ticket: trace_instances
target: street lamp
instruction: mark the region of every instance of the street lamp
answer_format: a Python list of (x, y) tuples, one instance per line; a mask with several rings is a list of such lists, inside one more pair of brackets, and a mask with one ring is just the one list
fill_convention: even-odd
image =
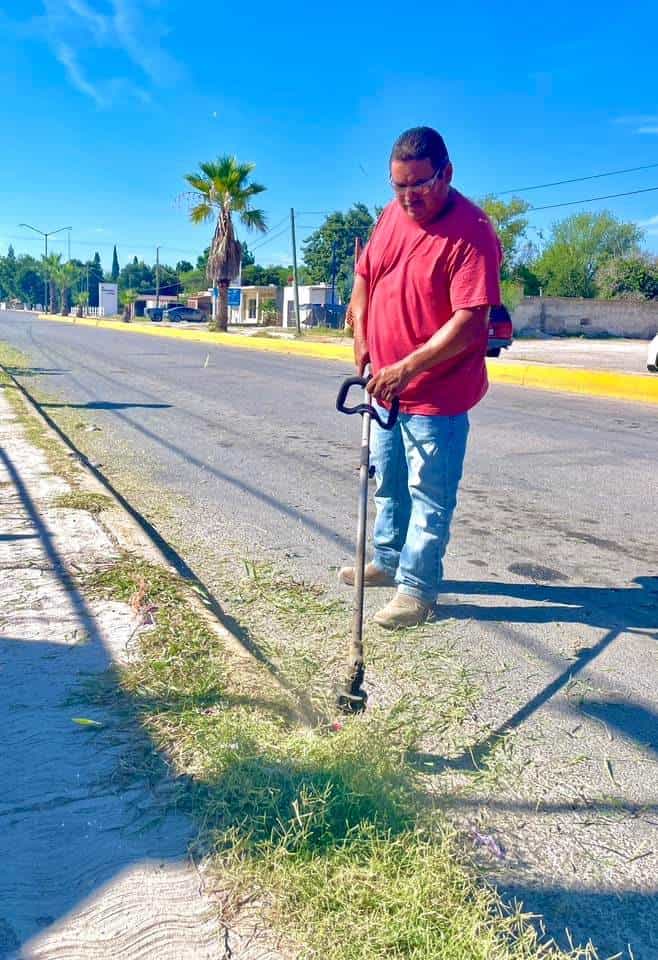
[[(60, 228), (54, 231), (44, 232), (26, 223), (22, 223), (18, 226), (28, 228), (44, 237), (45, 245), (45, 258), (47, 261), (48, 251), (48, 237), (64, 231), (69, 231), (69, 247), (68, 245), (69, 255), (68, 259), (70, 260), (70, 232), (73, 228), (69, 226)], [(48, 286), (47, 265), (45, 266), (46, 272), (44, 279), (44, 310), (47, 310), (48, 306)]]

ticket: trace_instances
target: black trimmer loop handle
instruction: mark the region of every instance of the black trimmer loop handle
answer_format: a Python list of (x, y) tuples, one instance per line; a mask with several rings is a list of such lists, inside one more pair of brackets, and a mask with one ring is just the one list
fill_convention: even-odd
[(363, 377), (355, 376), (347, 378), (340, 387), (336, 402), (337, 411), (348, 415), (369, 413), (382, 429), (391, 430), (397, 421), (399, 410), (399, 398), (395, 397), (392, 402), (385, 421), (381, 418), (377, 409), (372, 405), (365, 403), (361, 403), (351, 407), (346, 405), (347, 396), (351, 387), (356, 386), (364, 388), (372, 376)]

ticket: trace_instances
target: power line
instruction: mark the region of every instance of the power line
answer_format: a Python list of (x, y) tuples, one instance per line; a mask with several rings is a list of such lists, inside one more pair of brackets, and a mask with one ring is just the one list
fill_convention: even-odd
[[(552, 209), (563, 207), (576, 205), (604, 200), (613, 199), (652, 192), (658, 191), (658, 186), (602, 196), (592, 197), (578, 200), (539, 206), (530, 206), (526, 212), (527, 213)], [(518, 214), (521, 216), (525, 214)]]
[(560, 185), (564, 185), (628, 173), (657, 168), (658, 163), (654, 163), (645, 165), (617, 170), (580, 177), (551, 182), (547, 183), (497, 192), (495, 195), (500, 196), (531, 191)]
[(287, 227), (272, 236), (268, 236), (268, 238), (262, 241), (258, 244), (251, 248), (250, 247), (251, 252), (254, 252), (262, 247), (279, 238), (288, 232)]

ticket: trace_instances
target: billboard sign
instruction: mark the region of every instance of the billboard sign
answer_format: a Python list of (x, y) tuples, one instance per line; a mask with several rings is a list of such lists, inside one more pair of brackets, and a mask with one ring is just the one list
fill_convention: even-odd
[(102, 308), (102, 315), (107, 316), (117, 315), (118, 311), (118, 284), (114, 283), (104, 283), (99, 283), (99, 307)]

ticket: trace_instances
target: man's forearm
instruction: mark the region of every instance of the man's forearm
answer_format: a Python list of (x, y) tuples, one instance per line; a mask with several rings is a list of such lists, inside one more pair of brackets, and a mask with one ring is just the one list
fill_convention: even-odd
[(356, 273), (349, 306), (349, 310), (355, 337), (358, 336), (364, 339), (366, 338), (367, 328), (368, 287), (365, 279)]
[(405, 371), (410, 379), (431, 368), (460, 354), (482, 336), (482, 328), (488, 325), (489, 307), (456, 311), (448, 322), (442, 327), (423, 345), (401, 361)]

